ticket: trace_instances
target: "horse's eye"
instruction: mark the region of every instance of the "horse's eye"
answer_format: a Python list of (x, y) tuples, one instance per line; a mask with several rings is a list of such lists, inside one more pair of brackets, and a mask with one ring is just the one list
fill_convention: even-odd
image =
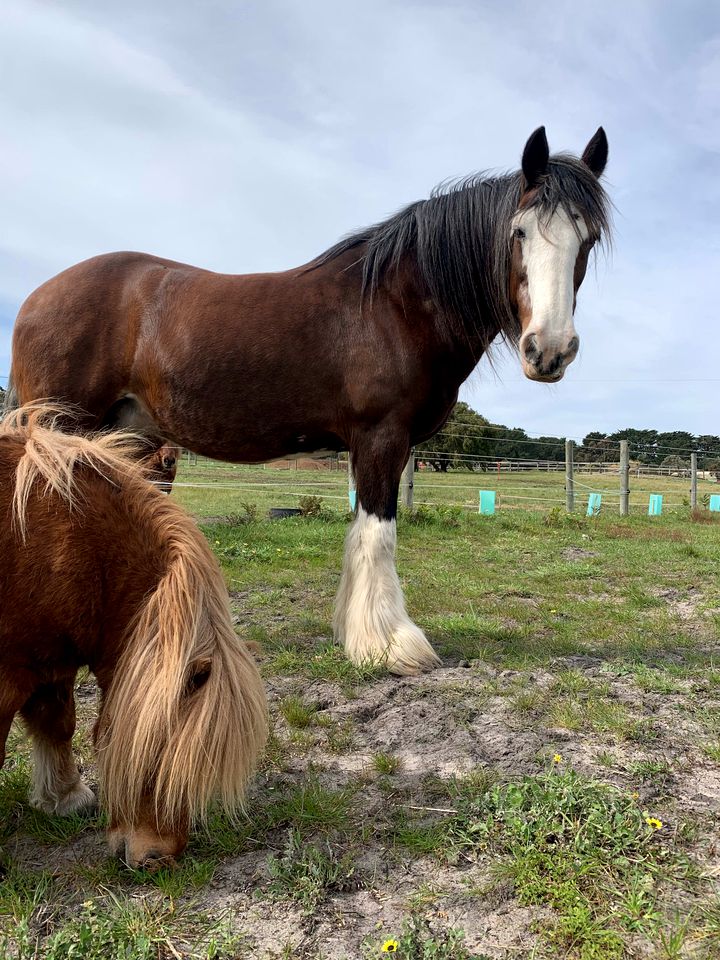
[(524, 229), (520, 227), (516, 227), (513, 232), (514, 237), (521, 240), (525, 238), (526, 234)]
[(582, 218), (581, 214), (575, 212), (571, 214), (574, 221), (580, 221)]

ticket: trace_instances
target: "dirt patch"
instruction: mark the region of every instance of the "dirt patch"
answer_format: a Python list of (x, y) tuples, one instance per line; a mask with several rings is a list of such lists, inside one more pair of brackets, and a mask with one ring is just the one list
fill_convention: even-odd
[(571, 546), (562, 550), (561, 555), (563, 559), (571, 561), (580, 561), (592, 558), (598, 556), (597, 552), (591, 551), (584, 548)]
[(701, 590), (695, 588), (691, 588), (683, 592), (673, 588), (651, 588), (650, 593), (657, 598), (663, 600), (673, 614), (686, 621), (693, 620), (698, 612), (698, 607), (704, 598)]
[[(688, 815), (707, 825), (720, 815), (720, 768), (701, 754), (702, 727), (682, 707), (689, 691), (667, 694), (643, 693), (631, 678), (612, 676), (603, 660), (589, 656), (558, 657), (550, 669), (527, 672), (495, 669), (484, 663), (473, 663), (470, 668), (448, 667), (418, 678), (382, 678), (349, 695), (333, 683), (318, 681), (304, 685), (304, 698), (319, 707), (309, 743), (289, 756), (284, 776), (297, 783), (315, 774), (328, 789), (355, 789), (353, 812), (364, 832), (361, 889), (332, 895), (309, 915), (287, 903), (263, 899), (268, 849), (225, 862), (216, 878), (217, 906), (226, 905), (260, 957), (272, 957), (275, 944), (293, 943), (293, 957), (338, 959), (362, 957), (363, 943), (397, 934), (411, 907), (422, 901), (424, 914), (437, 930), (458, 926), (466, 932), (466, 947), (496, 959), (532, 957), (538, 928), (548, 911), (520, 906), (510, 890), (497, 883), (488, 862), (461, 862), (448, 866), (431, 856), (418, 859), (401, 848), (388, 848), (385, 829), (390, 813), (439, 820), (452, 809), (432, 801), (427, 781), (485, 769), (502, 780), (540, 771), (554, 754), (579, 771), (631, 791), (673, 831)], [(569, 671), (607, 689), (607, 701), (648, 720), (647, 731), (634, 738), (581, 730), (575, 732), (552, 723), (541, 705), (518, 713), (517, 692), (537, 691), (540, 698), (554, 690), (558, 674)], [(269, 683), (276, 733), (285, 743), (292, 739), (292, 732), (277, 714), (277, 704), (295, 684), (288, 678), (274, 678)], [(324, 730), (335, 723), (353, 728), (353, 745), (340, 755), (330, 750)], [(398, 758), (399, 766), (390, 778), (379, 776), (372, 762), (378, 752)], [(706, 830), (696, 852), (709, 869), (714, 862)]]

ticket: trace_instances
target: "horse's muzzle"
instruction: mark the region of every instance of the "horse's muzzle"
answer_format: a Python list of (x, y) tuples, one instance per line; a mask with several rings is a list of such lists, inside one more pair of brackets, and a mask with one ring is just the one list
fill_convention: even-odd
[(556, 348), (543, 347), (535, 334), (531, 333), (525, 335), (520, 341), (520, 352), (523, 371), (527, 378), (535, 381), (552, 383), (561, 380), (567, 367), (577, 355), (579, 347), (579, 339), (576, 335), (570, 339), (564, 349), (560, 350)]

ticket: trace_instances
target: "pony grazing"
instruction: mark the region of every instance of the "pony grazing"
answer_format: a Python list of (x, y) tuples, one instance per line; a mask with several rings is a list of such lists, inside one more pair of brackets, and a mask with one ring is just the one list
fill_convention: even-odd
[(109, 816), (109, 845), (132, 867), (170, 863), (185, 847), (190, 826), (216, 801), (235, 812), (267, 734), (266, 695), (255, 663), (232, 629), (224, 580), (211, 551), (193, 521), (145, 480), (138, 459), (138, 438), (119, 433), (91, 437), (64, 434), (53, 427), (61, 413), (67, 423), (67, 411), (38, 404), (21, 408), (0, 423), (0, 550), (3, 558), (0, 582), (0, 766), (4, 760), (6, 739), (15, 714), (20, 713), (32, 738), (34, 771), (31, 802), (46, 813), (65, 814), (95, 805), (94, 793), (81, 780), (71, 747), (75, 723), (73, 685), (78, 668), (87, 664), (95, 675), (103, 695), (94, 732), (102, 802)]
[(440, 662), (423, 633), (409, 618), (395, 566), (397, 496), (401, 474), (411, 448), (433, 435), (447, 421), (461, 385), (496, 338), (516, 344), (526, 377), (543, 382), (558, 382), (579, 350), (573, 319), (576, 298), (593, 246), (609, 234), (609, 201), (599, 181), (607, 160), (607, 138), (600, 127), (579, 159), (566, 154), (551, 156), (543, 127), (526, 141), (520, 172), (502, 176), (474, 176), (441, 189), (377, 225), (350, 235), (305, 266), (274, 274), (223, 275), (140, 253), (113, 253), (78, 264), (45, 283), (22, 306), (14, 329), (10, 398), (18, 403), (49, 396), (70, 401), (86, 411), (85, 427), (128, 425), (162, 444), (164, 439), (213, 458), (252, 463), (321, 451), (350, 450), (357, 488), (357, 516), (348, 534), (334, 620), (335, 634), (352, 660), (382, 662), (394, 673), (412, 675)]

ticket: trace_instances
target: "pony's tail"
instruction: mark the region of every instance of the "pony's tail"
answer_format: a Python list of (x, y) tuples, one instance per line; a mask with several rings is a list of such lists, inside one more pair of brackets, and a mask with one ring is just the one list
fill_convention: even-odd
[(180, 517), (164, 517), (170, 548), (168, 566), (156, 589), (143, 604), (118, 663), (104, 701), (97, 732), (98, 759), (102, 794), (111, 822), (136, 826), (151, 803), (159, 824), (165, 829), (204, 819), (210, 804), (217, 800), (230, 815), (242, 805), (246, 784), (267, 737), (267, 704), (264, 688), (253, 658), (233, 630), (225, 585), (219, 568), (201, 534)]

